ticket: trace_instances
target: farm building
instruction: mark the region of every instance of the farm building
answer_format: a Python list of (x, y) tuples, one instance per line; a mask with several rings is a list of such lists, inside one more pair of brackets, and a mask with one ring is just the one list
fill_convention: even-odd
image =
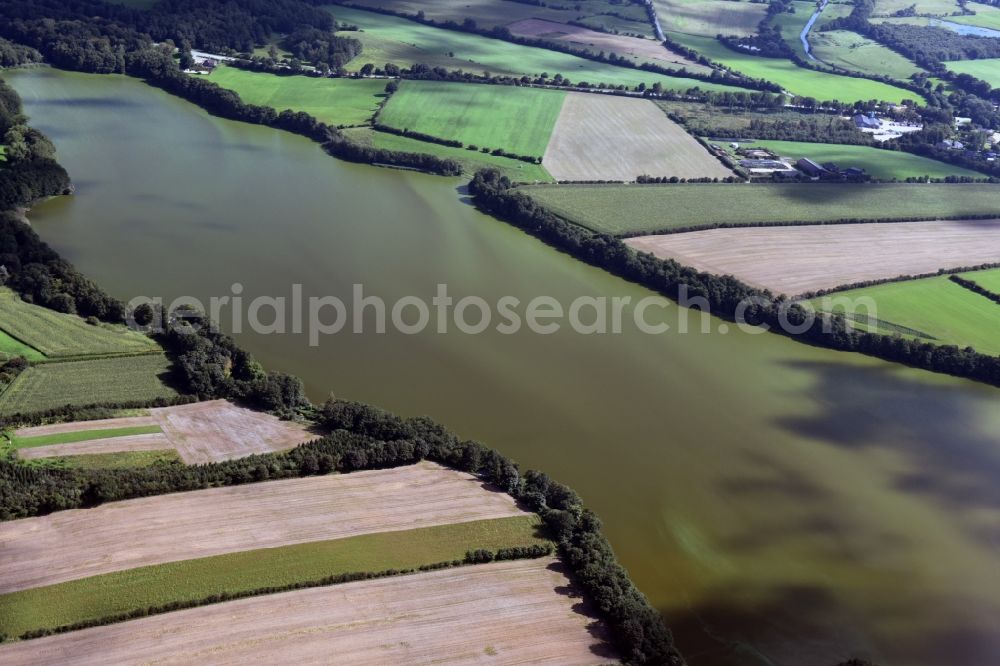
[(965, 145), (960, 141), (956, 140), (946, 139), (936, 144), (936, 148), (947, 150), (965, 150)]
[(811, 179), (816, 180), (831, 175), (829, 171), (819, 164), (808, 158), (800, 158), (796, 164), (797, 168), (804, 173)]
[(866, 129), (875, 130), (881, 128), (882, 122), (877, 118), (873, 116), (862, 114), (856, 114), (853, 118), (856, 127), (860, 129)]
[(774, 159), (746, 159), (740, 161), (739, 165), (750, 172), (753, 175), (772, 175), (775, 173), (788, 172), (792, 175), (799, 175), (790, 164), (783, 161)]

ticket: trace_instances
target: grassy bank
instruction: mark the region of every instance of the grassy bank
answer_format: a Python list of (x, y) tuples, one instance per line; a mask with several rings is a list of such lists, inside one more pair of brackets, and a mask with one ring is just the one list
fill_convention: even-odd
[(870, 176), (883, 180), (897, 179), (901, 180), (912, 177), (945, 178), (949, 176), (969, 177), (978, 179), (985, 178), (984, 174), (906, 152), (885, 150), (868, 146), (783, 141), (761, 140), (753, 143), (754, 147), (764, 147), (772, 150), (781, 156), (795, 160), (805, 157), (820, 163), (834, 162), (840, 168), (854, 167), (863, 168)]
[(719, 225), (835, 221), (847, 219), (926, 218), (931, 217), (956, 219), (969, 216), (1000, 215), (1000, 186), (985, 184), (870, 184), (804, 183), (800, 184), (709, 185), (689, 184), (663, 185), (596, 185), (528, 186), (522, 190), (557, 214), (590, 229), (613, 234), (655, 233), (662, 230)]
[(417, 153), (426, 153), (445, 159), (453, 159), (460, 164), (465, 175), (470, 176), (478, 169), (495, 167), (514, 182), (535, 182), (550, 183), (554, 180), (543, 166), (462, 148), (456, 148), (373, 130), (368, 128), (345, 129), (345, 134), (356, 141), (383, 149)]
[(272, 107), (279, 111), (286, 109), (305, 112), (330, 125), (362, 125), (370, 121), (384, 95), (385, 81), (378, 80), (318, 78), (305, 76), (281, 76), (260, 72), (252, 72), (221, 65), (208, 77), (211, 81), (236, 92), (245, 103)]
[(0, 415), (41, 411), (71, 405), (87, 405), (101, 403), (151, 401), (157, 398), (169, 398), (177, 396), (177, 392), (163, 383), (171, 368), (171, 362), (162, 354), (39, 364), (28, 368), (17, 377), (7, 390), (0, 394)]
[(946, 62), (945, 66), (951, 71), (958, 74), (967, 74), (987, 82), (994, 88), (1000, 88), (1000, 58), (995, 59), (968, 60), (960, 61)]
[(491, 550), (548, 543), (539, 536), (540, 518), (533, 515), (446, 525), (396, 532), (376, 533), (341, 539), (242, 552), (145, 567), (0, 595), (0, 633), (15, 637), (31, 630), (50, 628), (175, 602), (199, 600), (216, 594), (245, 592), (268, 587), (279, 587), (319, 580), (337, 574), (414, 568), (446, 561), (463, 559), (467, 551), (478, 549)]
[[(1000, 306), (986, 298), (950, 281), (946, 276), (929, 278), (881, 285), (837, 293), (830, 298), (870, 299), (877, 307), (869, 316), (876, 318), (882, 327), (872, 322), (862, 328), (885, 333), (880, 328), (909, 328), (932, 336), (938, 344), (952, 344), (962, 347), (971, 346), (981, 353), (995, 355), (1000, 353), (1000, 339), (995, 332), (1000, 329)], [(822, 298), (813, 302), (817, 309), (822, 309)], [(962, 276), (976, 281), (976, 272)], [(834, 312), (843, 312), (843, 306), (830, 308)], [(863, 308), (858, 313), (868, 313)]]
[(386, 105), (379, 117), (380, 123), (398, 129), (405, 129), (481, 147), (500, 148), (517, 155), (540, 156), (544, 153), (565, 97), (565, 92), (557, 90), (425, 81), (404, 81)]
[[(0, 292), (0, 327), (11, 337), (49, 357), (69, 357), (106, 354), (155, 352), (160, 348), (147, 336), (129, 330), (122, 326), (113, 326), (106, 324), (89, 324), (78, 316), (59, 313), (49, 309), (26, 303), (10, 290), (3, 288)], [(0, 339), (0, 351), (8, 351), (17, 347), (9, 342)]]

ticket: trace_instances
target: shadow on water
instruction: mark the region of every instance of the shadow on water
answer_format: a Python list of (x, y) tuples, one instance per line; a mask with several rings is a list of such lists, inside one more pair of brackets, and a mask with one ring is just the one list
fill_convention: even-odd
[(69, 99), (40, 99), (32, 101), (32, 106), (42, 107), (103, 108), (118, 108), (139, 107), (143, 105), (135, 101), (124, 98), (108, 97), (80, 97)]
[(1000, 648), (995, 637), (997, 617), (985, 617), (969, 614), (959, 617), (927, 608), (933, 624), (915, 625), (908, 621), (913, 609), (911, 600), (905, 593), (894, 599), (887, 594), (883, 605), (872, 611), (888, 626), (906, 627), (904, 636), (897, 633), (888, 650), (880, 650), (874, 637), (860, 628), (872, 626), (839, 600), (830, 590), (810, 585), (788, 585), (780, 588), (761, 589), (744, 586), (720, 588), (714, 597), (696, 607), (664, 613), (678, 646), (691, 666), (832, 666), (852, 658), (868, 659), (878, 664), (915, 666), (972, 665), (1000, 664)]
[[(857, 522), (834, 487), (821, 483), (778, 455), (749, 450), (741, 455), (738, 475), (722, 479), (718, 490), (735, 504), (774, 506), (773, 516), (753, 521), (719, 546), (742, 561), (788, 561), (787, 585), (743, 575), (738, 582), (718, 586), (691, 607), (663, 610), (669, 624), (691, 666), (830, 666), (851, 657), (869, 658), (877, 663), (919, 665), (1000, 663), (1000, 609), (958, 586), (935, 587), (904, 564), (893, 566), (886, 562), (907, 563), (918, 548), (891, 515)], [(920, 381), (889, 365), (860, 368), (827, 362), (799, 361), (782, 364), (797, 371), (807, 371), (816, 379), (809, 398), (826, 409), (817, 414), (780, 417), (778, 424), (806, 439), (852, 452), (889, 452), (896, 463), (884, 469), (888, 491), (914, 495), (943, 511), (973, 546), (992, 554), (1000, 550), (1000, 450), (1000, 435), (982, 421), (1000, 394), (984, 386), (980, 400), (948, 384)], [(793, 581), (796, 559), (803, 555), (828, 568), (837, 585)], [(961, 562), (942, 562), (935, 577), (961, 576)], [(838, 479), (832, 470), (827, 477), (834, 484), (851, 484), (852, 478)], [(881, 507), (864, 504), (864, 511), (879, 511)], [(969, 516), (993, 516), (987, 523)]]
[[(1000, 509), (1000, 432), (987, 432), (980, 423), (981, 418), (1000, 395), (984, 388), (982, 401), (977, 401), (947, 385), (908, 380), (890, 365), (875, 366), (861, 370), (833, 363), (791, 362), (783, 365), (813, 373), (818, 379), (811, 390), (813, 401), (826, 407), (826, 411), (819, 415), (783, 417), (778, 421), (781, 426), (798, 434), (846, 449), (886, 449), (908, 462), (892, 481), (893, 486), (902, 491), (922, 494), (938, 502), (947, 510)], [(865, 381), (857, 381), (860, 372)]]

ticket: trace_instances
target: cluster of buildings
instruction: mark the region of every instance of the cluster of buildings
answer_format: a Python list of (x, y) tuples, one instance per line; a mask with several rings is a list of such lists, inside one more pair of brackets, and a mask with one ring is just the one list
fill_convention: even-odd
[(907, 133), (917, 132), (923, 130), (923, 125), (918, 123), (901, 122), (877, 117), (872, 114), (859, 114), (854, 115), (852, 120), (856, 128), (863, 132), (871, 134), (875, 141), (882, 142), (899, 137)]
[[(747, 171), (752, 178), (768, 178), (778, 180), (836, 180), (863, 181), (869, 178), (864, 169), (854, 167), (840, 168), (835, 162), (820, 164), (808, 158), (798, 159), (793, 165), (790, 160), (779, 156), (767, 149), (750, 147), (742, 147), (737, 143), (733, 143), (729, 146), (739, 158), (739, 166)], [(713, 150), (726, 152), (721, 147), (711, 144)]]

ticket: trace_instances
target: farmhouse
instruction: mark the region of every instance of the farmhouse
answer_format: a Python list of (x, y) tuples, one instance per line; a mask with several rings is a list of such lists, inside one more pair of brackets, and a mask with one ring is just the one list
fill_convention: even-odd
[(965, 145), (961, 141), (955, 140), (947, 139), (936, 144), (937, 148), (945, 150), (965, 150)]

